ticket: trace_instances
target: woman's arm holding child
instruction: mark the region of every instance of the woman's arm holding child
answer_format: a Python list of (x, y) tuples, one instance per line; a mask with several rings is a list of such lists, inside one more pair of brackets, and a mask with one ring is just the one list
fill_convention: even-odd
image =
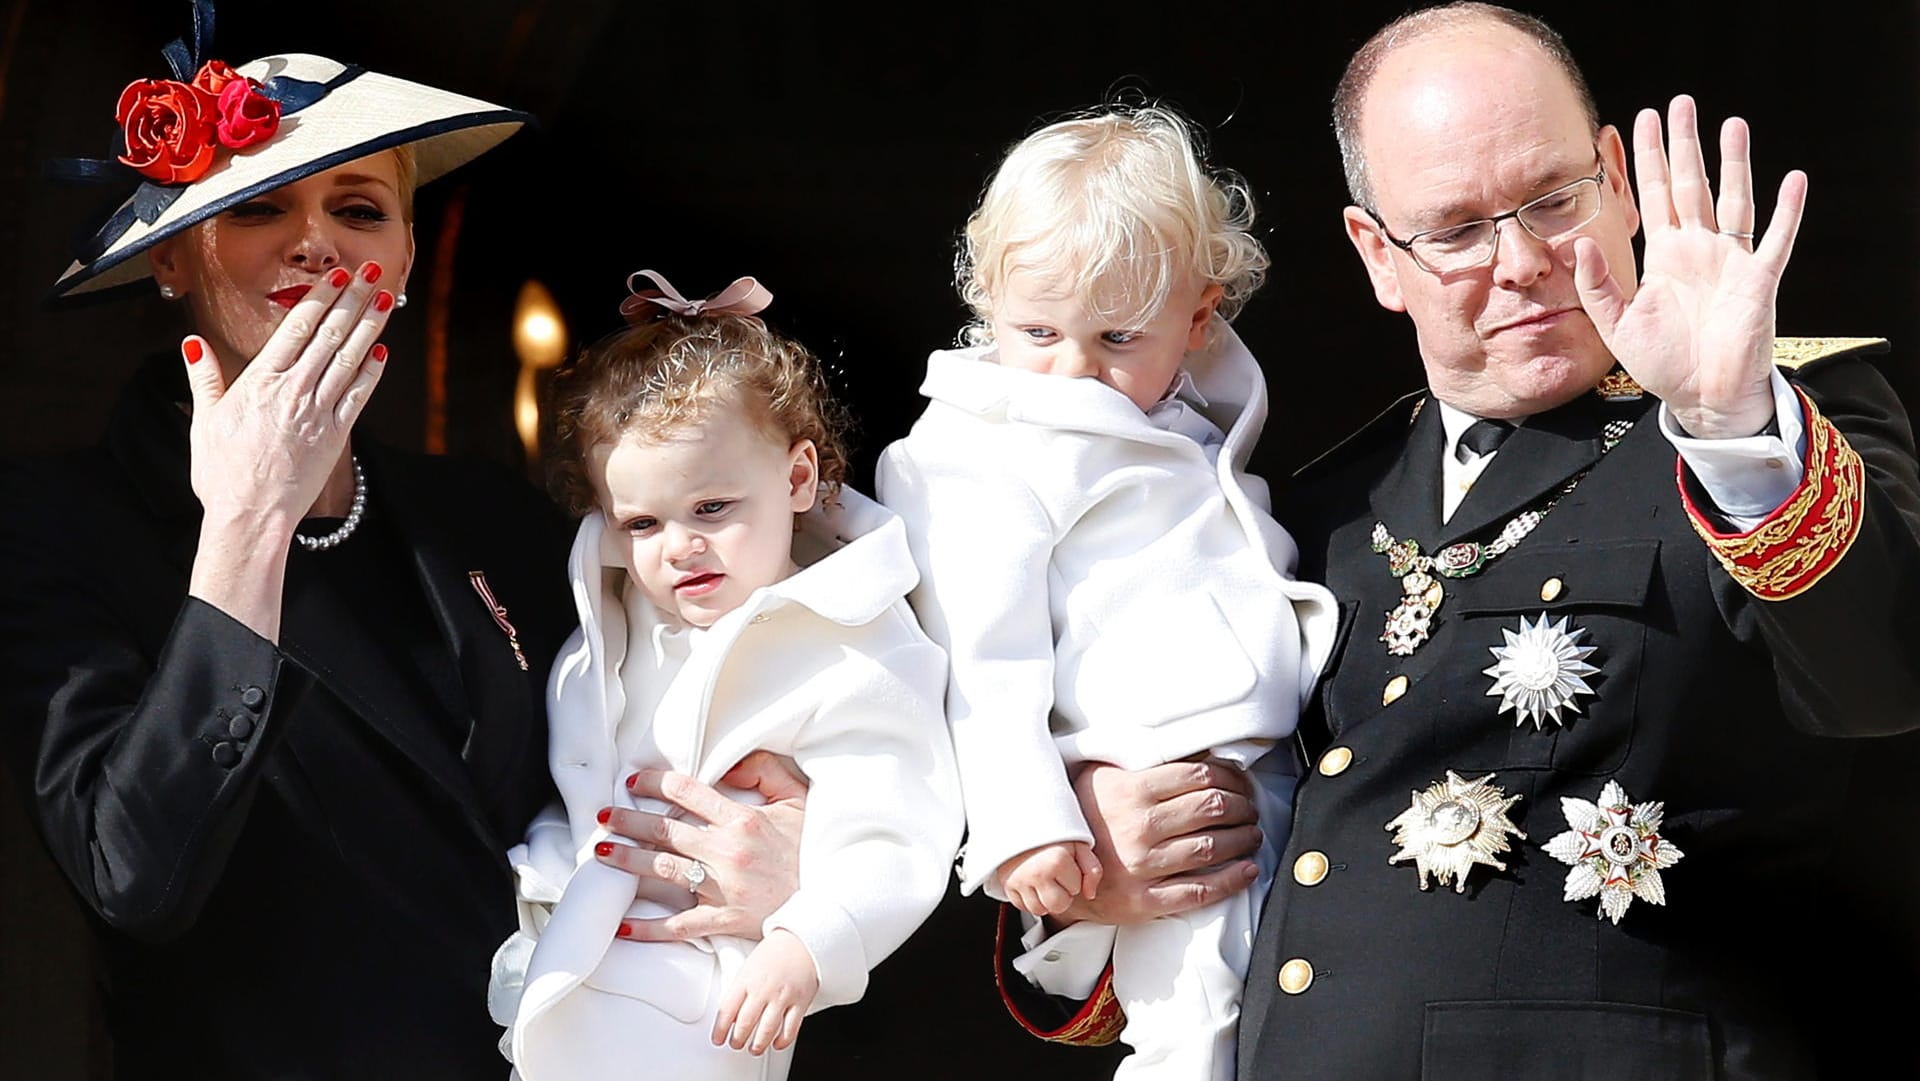
[(718, 934), (758, 939), (765, 919), (788, 901), (799, 886), (799, 854), (809, 783), (790, 760), (760, 750), (749, 754), (720, 779), (727, 786), (758, 791), (767, 802), (757, 807), (738, 803), (685, 774), (643, 769), (629, 779), (629, 789), (637, 798), (667, 801), (687, 811), (693, 819), (673, 819), (636, 810), (613, 809), (607, 824), (609, 831), (633, 840), (637, 846), (616, 844), (600, 861), (642, 876), (686, 886), (688, 872), (696, 861), (707, 871), (694, 907), (660, 919), (625, 921), (621, 936), (637, 941), (682, 941)]

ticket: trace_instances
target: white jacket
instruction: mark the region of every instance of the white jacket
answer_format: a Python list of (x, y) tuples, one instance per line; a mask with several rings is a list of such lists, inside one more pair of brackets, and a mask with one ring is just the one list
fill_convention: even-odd
[[(595, 861), (592, 847), (608, 836), (595, 817), (606, 806), (633, 806), (623, 779), (639, 767), (671, 768), (712, 784), (747, 753), (761, 748), (793, 757), (810, 780), (799, 858), (799, 889), (762, 927), (791, 930), (811, 951), (821, 982), (813, 1010), (859, 1000), (871, 968), (901, 944), (935, 907), (963, 825), (953, 754), (941, 709), (944, 655), (919, 629), (904, 597), (917, 579), (901, 523), (884, 507), (844, 489), (833, 506), (821, 504), (804, 516), (794, 553), (803, 570), (754, 594), (702, 634), (660, 702), (649, 741), (658, 756), (622, 760), (614, 740), (625, 702), (618, 670), (629, 641), (644, 651), (653, 626), (627, 626), (630, 611), (659, 618), (646, 602), (623, 603), (625, 572), (602, 557), (602, 516), (584, 518), (569, 563), (582, 628), (564, 646), (549, 678), (550, 764), (563, 804), (543, 812), (509, 856), (518, 876), (522, 930), (496, 960), (496, 1008), (514, 1019), (506, 1045), (523, 1078), (569, 1077), (569, 1045), (603, 1037), (541, 1022), (566, 995), (604, 992), (638, 999), (697, 1028), (703, 1042), (717, 1004), (753, 943), (728, 938), (681, 944), (615, 941), (622, 918), (664, 916), (668, 909), (635, 896), (636, 877)], [(524, 963), (524, 989), (513, 1015), (511, 969)], [(636, 1069), (653, 1051), (639, 1047)]]
[(1228, 326), (1215, 322), (1213, 347), (1186, 363), (1209, 417), (1226, 435), (1215, 465), (1193, 439), (1155, 427), (1125, 396), (1093, 379), (1072, 379), (1000, 367), (986, 348), (935, 352), (920, 391), (932, 401), (909, 435), (886, 449), (877, 468), (878, 496), (904, 518), (921, 580), (911, 599), (928, 633), (949, 650), (948, 715), (959, 760), (969, 831), (961, 872), (963, 889), (978, 887), (1008, 858), (1045, 843), (1092, 839), (1068, 783), (1064, 764), (1095, 759), (1138, 769), (1244, 740), (1271, 741), (1288, 736), (1332, 645), (1338, 610), (1327, 589), (1292, 579), (1298, 548), (1269, 514), (1266, 487), (1244, 469), (1265, 415), (1265, 385), (1258, 365)]

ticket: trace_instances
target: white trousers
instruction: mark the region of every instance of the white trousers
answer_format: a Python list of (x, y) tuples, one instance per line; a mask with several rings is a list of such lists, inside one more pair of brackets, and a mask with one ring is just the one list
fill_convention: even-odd
[(1287, 837), (1295, 779), (1286, 749), (1252, 765), (1263, 844), (1256, 860), (1261, 874), (1253, 886), (1219, 902), (1188, 912), (1116, 929), (1112, 958), (1114, 991), (1128, 1018), (1120, 1039), (1133, 1050), (1116, 1071), (1115, 1081), (1233, 1081), (1242, 991), (1261, 905)]

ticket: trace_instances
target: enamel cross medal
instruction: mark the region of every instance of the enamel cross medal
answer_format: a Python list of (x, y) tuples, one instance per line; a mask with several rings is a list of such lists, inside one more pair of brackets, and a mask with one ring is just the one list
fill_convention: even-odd
[(1548, 508), (1527, 511), (1508, 522), (1497, 539), (1486, 547), (1470, 541), (1448, 546), (1432, 556), (1422, 555), (1417, 538), (1397, 539), (1390, 534), (1383, 523), (1376, 522), (1371, 537), (1372, 551), (1386, 556), (1390, 574), (1401, 579), (1403, 594), (1399, 604), (1388, 613), (1380, 641), (1387, 644), (1387, 652), (1394, 656), (1409, 656), (1431, 637), (1433, 619), (1446, 595), (1440, 578), (1465, 578), (1480, 572), (1489, 562), (1519, 543), (1538, 523)]
[(1376, 523), (1372, 538), (1374, 551), (1388, 556), (1390, 573), (1401, 579), (1403, 595), (1398, 605), (1388, 613), (1385, 628), (1379, 640), (1387, 644), (1389, 655), (1409, 656), (1430, 637), (1433, 618), (1445, 596), (1443, 585), (1429, 572), (1431, 561), (1421, 559), (1417, 540), (1397, 541), (1388, 534), (1383, 523)]

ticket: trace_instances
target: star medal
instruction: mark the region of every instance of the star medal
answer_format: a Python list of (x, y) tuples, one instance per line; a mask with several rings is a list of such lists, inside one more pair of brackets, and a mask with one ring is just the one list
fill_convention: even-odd
[(1609, 918), (1617, 925), (1635, 898), (1657, 905), (1665, 905), (1664, 886), (1659, 872), (1675, 865), (1684, 854), (1658, 834), (1664, 813), (1662, 802), (1632, 804), (1618, 782), (1610, 781), (1603, 788), (1598, 805), (1576, 798), (1562, 797), (1562, 808), (1571, 829), (1554, 837), (1545, 846), (1546, 853), (1572, 866), (1566, 877), (1563, 900), (1574, 901), (1600, 896), (1599, 916)]
[(1515, 726), (1531, 719), (1538, 732), (1547, 718), (1563, 726), (1562, 709), (1581, 712), (1575, 696), (1596, 694), (1584, 678), (1601, 670), (1585, 661), (1597, 647), (1579, 644), (1578, 639), (1587, 632), (1585, 628), (1568, 628), (1567, 616), (1549, 625), (1545, 611), (1531, 624), (1523, 615), (1518, 633), (1502, 628), (1505, 646), (1488, 647), (1497, 662), (1482, 673), (1494, 677), (1494, 684), (1485, 694), (1503, 698), (1498, 713), (1515, 712)]
[(1526, 835), (1509, 820), (1508, 812), (1523, 796), (1507, 794), (1491, 783), (1494, 773), (1470, 782), (1449, 769), (1445, 780), (1412, 793), (1410, 807), (1384, 826), (1395, 833), (1392, 840), (1401, 850), (1389, 859), (1390, 864), (1414, 860), (1421, 890), (1430, 890), (1430, 877), (1443, 885), (1451, 884), (1456, 893), (1465, 894), (1468, 874), (1475, 864), (1484, 864), (1504, 872), (1506, 865), (1493, 857), (1510, 849), (1508, 834), (1525, 840)]

